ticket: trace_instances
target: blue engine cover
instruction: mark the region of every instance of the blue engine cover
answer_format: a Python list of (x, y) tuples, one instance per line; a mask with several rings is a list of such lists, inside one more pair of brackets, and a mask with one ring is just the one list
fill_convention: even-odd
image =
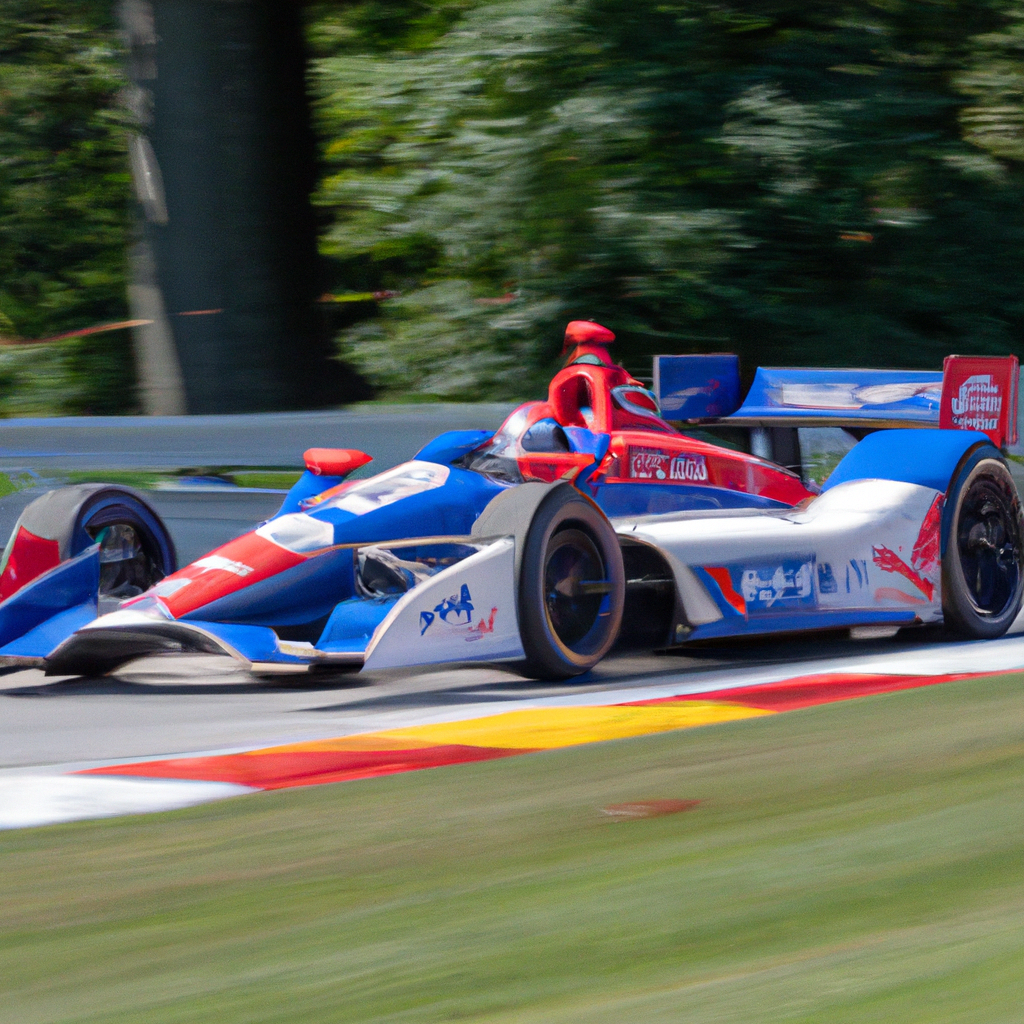
[(822, 492), (845, 482), (864, 479), (883, 479), (922, 485), (943, 493), (947, 491), (954, 471), (966, 453), (980, 444), (992, 446), (989, 438), (983, 433), (955, 430), (917, 429), (902, 429), (880, 430), (865, 437), (840, 462), (822, 487)]

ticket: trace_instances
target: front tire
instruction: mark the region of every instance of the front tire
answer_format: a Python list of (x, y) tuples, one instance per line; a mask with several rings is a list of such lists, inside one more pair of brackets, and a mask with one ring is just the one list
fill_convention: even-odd
[(995, 453), (984, 453), (967, 464), (959, 475), (948, 499), (946, 546), (942, 561), (943, 612), (947, 630), (967, 638), (988, 639), (1002, 636), (1017, 617), (1024, 597), (1024, 530), (1020, 500), (1008, 469)]
[[(99, 597), (102, 602), (116, 602), (140, 594), (176, 569), (176, 555), (172, 538), (160, 517), (142, 496), (129, 488), (117, 485), (81, 484), (50, 491), (31, 502), (23, 511), (14, 529), (4, 557), (3, 571), (7, 574), (9, 558), (18, 558), (19, 539), (25, 535), (56, 547), (58, 563), (76, 557), (94, 544), (99, 544), (100, 572)], [(35, 577), (29, 576), (12, 588), (12, 593)]]
[(526, 533), (519, 573), (518, 604), (520, 634), (526, 657), (522, 672), (534, 678), (566, 679), (592, 669), (609, 651), (618, 637), (625, 597), (625, 577), (622, 557), (616, 534), (598, 506), (566, 484), (551, 490), (537, 508)]

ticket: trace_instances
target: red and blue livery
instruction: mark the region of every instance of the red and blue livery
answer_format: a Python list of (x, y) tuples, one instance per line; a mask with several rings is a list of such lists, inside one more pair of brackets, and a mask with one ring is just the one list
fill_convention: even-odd
[[(53, 491), (26, 508), (5, 551), (0, 580), (0, 656), (9, 664), (41, 663), (53, 674), (102, 674), (142, 656), (191, 652), (228, 655), (259, 672), (280, 673), (344, 665), (370, 670), (447, 662), (505, 662), (536, 678), (565, 678), (588, 671), (618, 643), (658, 649), (709, 639), (810, 629), (848, 628), (880, 634), (919, 624), (942, 623), (956, 634), (982, 638), (1002, 635), (1018, 613), (1024, 593), (1024, 536), (1019, 499), (1002, 448), (1015, 439), (1017, 367), (1012, 359), (948, 360), (943, 372), (760, 369), (741, 406), (736, 357), (658, 357), (653, 392), (610, 359), (611, 330), (585, 320), (567, 327), (564, 368), (551, 381), (546, 398), (517, 407), (498, 431), (457, 431), (435, 438), (410, 461), (364, 480), (349, 477), (371, 457), (349, 449), (314, 449), (306, 453), (307, 470), (272, 519), (179, 570), (167, 530), (142, 496), (124, 488), (92, 484)], [(767, 446), (800, 426), (839, 424), (863, 435), (820, 487), (767, 457)], [(676, 422), (749, 431), (753, 453), (700, 439), (662, 419), (659, 398)]]

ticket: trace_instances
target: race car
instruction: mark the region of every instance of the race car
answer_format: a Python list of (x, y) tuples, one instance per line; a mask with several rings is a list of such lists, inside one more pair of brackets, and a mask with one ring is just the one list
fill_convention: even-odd
[[(53, 490), (26, 507), (0, 562), (0, 655), (6, 665), (43, 664), (50, 675), (102, 675), (142, 656), (185, 652), (228, 655), (257, 672), (274, 674), (346, 666), (366, 671), (442, 663), (506, 663), (530, 678), (564, 679), (590, 671), (617, 643), (658, 650), (703, 640), (839, 627), (876, 635), (934, 622), (963, 637), (989, 638), (1004, 634), (1020, 610), (1024, 588), (1024, 535), (1020, 502), (1001, 447), (1015, 441), (1018, 367), (1014, 358), (948, 359), (942, 372), (759, 369), (742, 405), (735, 357), (658, 357), (654, 392), (611, 360), (612, 331), (589, 321), (573, 321), (566, 330), (564, 368), (552, 379), (546, 398), (517, 408), (498, 430), (443, 433), (404, 464), (365, 479), (349, 479), (371, 456), (348, 448), (306, 451), (306, 471), (270, 520), (179, 570), (168, 530), (142, 496), (124, 487), (88, 485)], [(844, 424), (861, 436), (820, 487), (762, 456), (695, 436), (692, 426), (749, 428), (754, 442), (806, 423)], [(688, 429), (680, 431), (661, 416), (659, 398)]]

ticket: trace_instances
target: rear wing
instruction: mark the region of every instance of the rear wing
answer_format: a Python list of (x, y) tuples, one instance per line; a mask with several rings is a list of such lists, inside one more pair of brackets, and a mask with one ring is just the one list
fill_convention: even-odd
[(654, 388), (666, 419), (723, 426), (756, 427), (797, 427), (830, 426), (863, 428), (938, 427), (986, 432), (1000, 448), (1017, 444), (1019, 369), (1017, 357), (947, 357), (942, 371), (758, 367), (751, 388), (741, 404), (738, 358), (734, 355), (716, 354), (654, 357)]

